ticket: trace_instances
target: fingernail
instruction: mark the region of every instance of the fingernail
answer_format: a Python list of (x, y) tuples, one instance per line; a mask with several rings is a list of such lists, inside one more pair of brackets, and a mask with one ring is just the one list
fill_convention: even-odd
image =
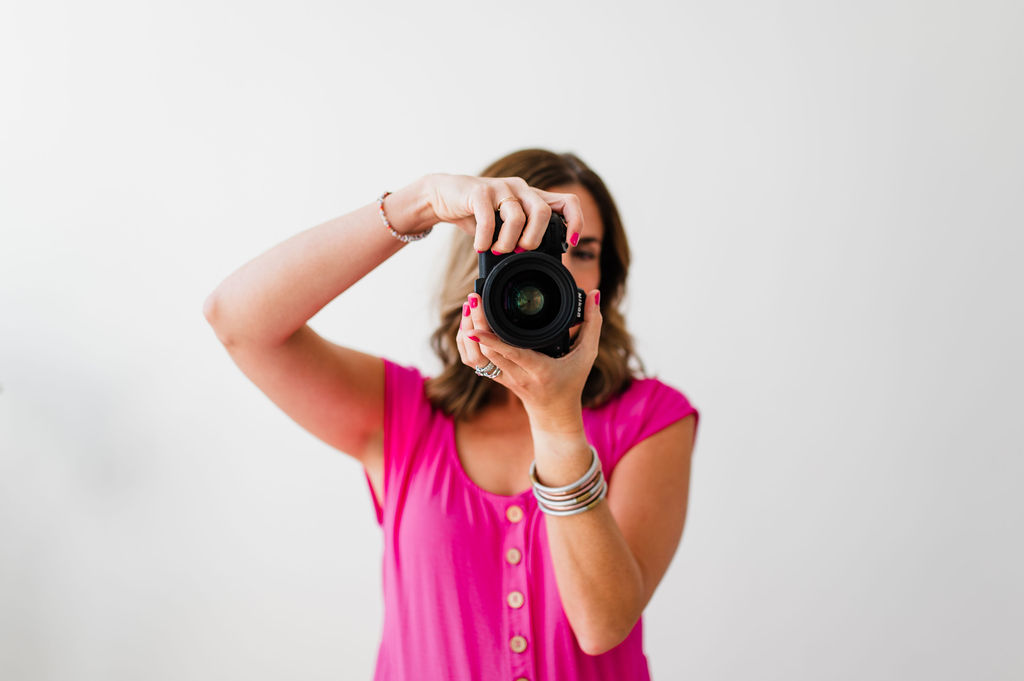
[(469, 302), (471, 308), (476, 308), (478, 304), (478, 302), (476, 298), (470, 297)]
[(479, 340), (477, 337), (471, 336), (467, 336), (469, 339), (475, 341), (475, 342), (479, 342)]
[(486, 252), (487, 249), (481, 249), (476, 251), (478, 254)]
[(599, 306), (600, 302), (600, 291), (597, 291), (595, 295), (595, 304)]
[(518, 254), (519, 253), (525, 252), (526, 249), (525, 249), (521, 247), (516, 247), (514, 251), (514, 252)]
[(463, 316), (469, 316), (470, 312), (469, 304), (464, 302), (463, 307)]
[(501, 255), (503, 254), (493, 249), (491, 249), (491, 253), (495, 255)]
[(578, 243), (580, 237), (580, 233), (574, 233), (571, 238), (570, 241), (571, 245), (575, 247)]

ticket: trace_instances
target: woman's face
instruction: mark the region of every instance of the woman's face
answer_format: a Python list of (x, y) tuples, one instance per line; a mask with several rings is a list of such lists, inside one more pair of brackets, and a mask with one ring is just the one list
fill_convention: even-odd
[[(562, 255), (562, 263), (574, 277), (577, 287), (587, 293), (600, 286), (600, 259), (604, 230), (598, 205), (588, 190), (579, 183), (554, 187), (547, 190), (556, 193), (572, 193), (579, 197), (585, 226), (577, 247), (570, 246), (567, 252)], [(570, 337), (574, 340), (580, 328), (580, 324), (570, 329)]]
[(599, 287), (600, 279), (600, 256), (604, 230), (599, 209), (594, 199), (587, 189), (581, 185), (576, 184), (555, 187), (547, 191), (558, 193), (572, 193), (579, 197), (584, 219), (584, 229), (578, 245), (574, 247), (570, 246), (567, 252), (562, 255), (562, 263), (572, 274), (578, 287), (586, 292)]

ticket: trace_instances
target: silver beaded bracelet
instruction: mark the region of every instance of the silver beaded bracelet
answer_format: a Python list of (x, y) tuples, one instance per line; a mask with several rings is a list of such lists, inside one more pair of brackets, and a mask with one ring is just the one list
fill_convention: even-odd
[(426, 237), (432, 231), (433, 225), (423, 232), (411, 235), (399, 234), (392, 226), (385, 214), (383, 206), (384, 200), (391, 192), (385, 191), (377, 198), (378, 210), (381, 218), (384, 224), (394, 237), (405, 243), (417, 241)]
[(541, 510), (548, 515), (566, 516), (584, 512), (594, 507), (607, 493), (607, 486), (596, 450), (592, 445), (588, 445), (592, 453), (592, 464), (586, 473), (575, 482), (559, 487), (552, 487), (541, 484), (537, 478), (535, 461), (531, 464), (529, 475), (533, 488), (533, 493)]

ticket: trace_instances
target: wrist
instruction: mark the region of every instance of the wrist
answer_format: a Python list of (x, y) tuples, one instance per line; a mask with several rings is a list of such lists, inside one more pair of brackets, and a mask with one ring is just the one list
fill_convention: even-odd
[(553, 433), (545, 431), (533, 431), (532, 438), (537, 457), (546, 456), (570, 456), (577, 453), (586, 452), (589, 446), (585, 432), (582, 427), (578, 432)]
[(541, 413), (528, 413), (531, 432), (535, 441), (539, 438), (560, 441), (571, 441), (585, 439), (585, 434), (581, 409), (578, 407), (562, 413), (550, 410), (545, 410)]
[(579, 479), (591, 465), (592, 455), (582, 424), (577, 432), (561, 432), (533, 431), (534, 465), (535, 473), (542, 484), (553, 487), (571, 484)]
[(428, 199), (427, 177), (424, 176), (390, 194), (385, 201), (384, 209), (388, 219), (395, 231), (404, 235), (410, 235), (423, 232), (432, 227), (437, 222)]

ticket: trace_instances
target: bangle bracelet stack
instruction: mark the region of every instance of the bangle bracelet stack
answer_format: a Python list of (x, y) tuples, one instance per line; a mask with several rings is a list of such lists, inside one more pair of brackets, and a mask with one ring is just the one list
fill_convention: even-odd
[(592, 445), (588, 445), (592, 453), (592, 464), (586, 473), (576, 482), (560, 487), (551, 487), (540, 484), (536, 474), (536, 461), (531, 464), (529, 476), (533, 486), (533, 492), (540, 508), (546, 515), (567, 516), (584, 512), (596, 506), (607, 494), (607, 486), (596, 450)]
[(423, 232), (411, 235), (400, 234), (394, 229), (386, 216), (384, 212), (383, 204), (384, 200), (391, 192), (385, 191), (377, 198), (378, 210), (381, 218), (385, 226), (394, 237), (405, 243), (419, 240), (427, 236), (433, 230), (432, 226)]

